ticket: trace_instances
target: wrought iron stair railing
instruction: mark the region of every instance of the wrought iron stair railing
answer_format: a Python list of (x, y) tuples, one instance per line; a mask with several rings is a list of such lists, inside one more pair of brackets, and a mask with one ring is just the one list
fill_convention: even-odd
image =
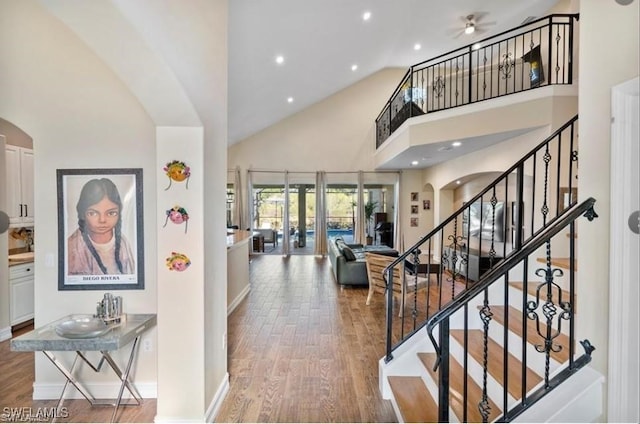
[[(561, 269), (552, 266), (551, 259), (552, 246), (559, 235), (568, 229), (570, 249), (569, 261), (575, 261), (575, 234), (576, 220), (583, 215), (591, 222), (596, 216), (594, 209), (595, 199), (590, 198), (580, 204), (570, 207), (558, 220), (531, 239), (518, 251), (486, 273), (480, 281), (432, 316), (427, 323), (427, 333), (435, 348), (437, 357), (434, 371), (439, 368), (438, 422), (449, 422), (450, 377), (449, 366), (452, 355), (449, 346), (450, 342), (451, 320), (455, 313), (462, 310), (464, 317), (462, 329), (465, 333), (474, 327), (469, 320), (470, 306), (477, 302), (483, 337), (482, 398), (474, 405), (467, 393), (463, 394), (464, 411), (462, 421), (467, 422), (468, 408), (476, 407), (480, 412), (483, 422), (488, 422), (490, 416), (498, 416), (496, 422), (510, 422), (591, 361), (591, 354), (595, 349), (587, 339), (580, 341), (585, 353), (576, 358), (574, 319), (575, 315), (576, 296), (574, 268), (570, 268), (570, 279), (566, 295), (556, 279), (564, 274)], [(500, 411), (493, 411), (489, 398), (489, 360), (497, 360), (489, 357), (488, 344), (497, 332), (489, 327), (496, 322), (502, 323), (502, 341), (505, 354), (502, 360), (504, 379), (501, 395), (494, 406)], [(524, 280), (520, 310), (509, 305), (508, 286), (513, 270), (521, 266)], [(519, 376), (522, 389), (519, 394), (510, 394), (508, 378), (509, 356), (515, 352), (519, 359), (521, 371)], [(529, 281), (527, 270), (529, 259), (541, 246), (546, 250), (545, 266), (536, 270), (535, 276), (542, 277), (542, 281)], [(541, 355), (544, 364), (540, 366), (543, 380), (535, 389), (528, 391), (528, 371), (535, 368), (532, 364), (535, 353)], [(504, 292), (504, 305), (492, 306), (490, 301), (492, 285), (502, 283), (498, 289)], [(521, 341), (512, 347), (509, 336), (510, 330), (520, 334)], [(533, 298), (527, 294), (529, 285), (534, 286), (536, 294)], [(463, 356), (468, 355), (468, 344), (463, 346)], [(527, 352), (531, 343), (536, 352)], [(570, 328), (563, 333), (563, 323)], [(437, 340), (433, 333), (437, 330)]]
[[(452, 214), (432, 231), (403, 253), (384, 270), (389, 287), (393, 287), (393, 278), (400, 278), (404, 288), (401, 302), (395, 304), (393, 290), (386, 290), (386, 362), (392, 361), (395, 350), (413, 335), (426, 326), (430, 332), (437, 326), (441, 336), (436, 346), (439, 354), (441, 419), (448, 420), (448, 398), (449, 331), (452, 314), (462, 308), (462, 317), (455, 315), (455, 328), (476, 328), (483, 331), (486, 346), (492, 314), (499, 314), (505, 331), (497, 337), (506, 350), (502, 362), (508, 365), (512, 351), (518, 352), (524, 377), (530, 365), (527, 360), (529, 344), (546, 356), (537, 366), (545, 377), (541, 394), (531, 394), (524, 380), (520, 396), (501, 393), (504, 419), (510, 420), (523, 408), (553, 387), (564, 374), (556, 374), (565, 359), (556, 355), (556, 350), (562, 350), (570, 363), (568, 369), (574, 370), (573, 319), (575, 312), (575, 219), (589, 209), (593, 219), (593, 198), (577, 207), (578, 136), (577, 131), (578, 116), (575, 116)], [(524, 316), (519, 320), (524, 326), (519, 335), (523, 349), (509, 349), (511, 327), (517, 320), (513, 316), (518, 307)], [(556, 328), (540, 320), (540, 316), (548, 321), (557, 315), (569, 325), (569, 343), (559, 321)], [(564, 272), (552, 267), (556, 255), (562, 256), (570, 266), (565, 277)], [(521, 280), (522, 297), (515, 301), (508, 283)], [(543, 341), (529, 340), (533, 334), (526, 322), (536, 323), (536, 331), (541, 331)], [(487, 397), (487, 359), (485, 351), (483, 394)], [(542, 278), (533, 297), (527, 292), (537, 278)], [(487, 399), (479, 405), (484, 418), (489, 418)], [(543, 258), (544, 268), (534, 270), (539, 257)], [(562, 334), (562, 349), (553, 341)], [(559, 232), (568, 225), (568, 235)], [(398, 267), (402, 270), (394, 276), (393, 269)], [(475, 306), (480, 314), (470, 313)], [(462, 396), (467, 402), (466, 388)], [(467, 415), (458, 418), (466, 422)], [(584, 348), (590, 353), (587, 341)], [(463, 351), (468, 354), (465, 341)], [(464, 358), (465, 375), (467, 363)]]
[(574, 20), (578, 20), (579, 14), (554, 14), (527, 23), (496, 35), (417, 64), (410, 67), (376, 119), (376, 149), (409, 118), (465, 105), (550, 85), (572, 85), (573, 75), (574, 33)]

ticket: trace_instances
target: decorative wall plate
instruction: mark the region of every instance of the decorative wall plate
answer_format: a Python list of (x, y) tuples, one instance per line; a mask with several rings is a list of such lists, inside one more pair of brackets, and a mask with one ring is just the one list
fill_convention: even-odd
[(183, 161), (173, 160), (165, 165), (163, 169), (169, 178), (169, 185), (164, 189), (168, 190), (171, 186), (172, 181), (181, 182), (186, 181), (186, 187), (188, 190), (188, 185), (190, 174), (190, 167), (185, 164)]
[(176, 271), (181, 272), (186, 270), (191, 264), (190, 259), (184, 254), (176, 252), (172, 252), (170, 257), (166, 258), (166, 265), (170, 271)]
[(166, 211), (166, 217), (163, 229), (167, 224), (169, 220), (174, 223), (178, 225), (184, 223), (185, 225), (185, 233), (187, 232), (188, 222), (189, 216), (185, 208), (177, 205), (172, 208)]

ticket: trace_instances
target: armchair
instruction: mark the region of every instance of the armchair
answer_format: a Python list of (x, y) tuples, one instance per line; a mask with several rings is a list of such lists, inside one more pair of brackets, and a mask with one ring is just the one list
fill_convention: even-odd
[(277, 233), (275, 230), (271, 229), (255, 229), (257, 230), (253, 230), (263, 236), (264, 242), (264, 244), (271, 243), (274, 247), (277, 246), (278, 242), (277, 237)]

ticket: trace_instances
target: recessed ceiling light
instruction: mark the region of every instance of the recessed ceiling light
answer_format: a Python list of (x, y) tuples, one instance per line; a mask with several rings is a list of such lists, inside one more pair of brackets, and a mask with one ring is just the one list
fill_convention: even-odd
[(364, 21), (368, 21), (371, 17), (371, 12), (367, 11), (366, 10), (363, 14), (362, 18)]
[(419, 162), (415, 160), (411, 162), (411, 166), (416, 166), (420, 163)]
[(275, 60), (278, 65), (279, 63), (279, 65), (284, 63), (284, 57), (281, 55), (277, 55), (279, 56), (276, 56)]
[(421, 44), (417, 43), (413, 45), (415, 46), (413, 47), (416, 51), (421, 49)]
[(460, 179), (459, 181), (458, 179), (456, 182), (457, 185), (460, 185), (461, 183)]
[(456, 147), (461, 146), (462, 143), (460, 141), (456, 141), (452, 143), (452, 146)]
[(358, 65), (357, 64), (353, 64), (351, 67), (352, 72), (353, 71), (356, 71), (358, 69)]
[(288, 103), (292, 103), (294, 100), (294, 98), (292, 97), (288, 97), (287, 100)]

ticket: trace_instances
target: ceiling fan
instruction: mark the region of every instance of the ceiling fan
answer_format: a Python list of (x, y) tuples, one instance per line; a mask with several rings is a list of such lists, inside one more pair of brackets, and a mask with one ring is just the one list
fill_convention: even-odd
[(476, 12), (459, 18), (464, 22), (464, 26), (462, 29), (458, 28), (452, 30), (455, 38), (457, 38), (464, 34), (469, 35), (476, 34), (481, 34), (487, 31), (487, 27), (491, 26), (496, 25), (496, 21), (486, 22), (484, 21), (485, 17), (488, 13), (484, 12)]

